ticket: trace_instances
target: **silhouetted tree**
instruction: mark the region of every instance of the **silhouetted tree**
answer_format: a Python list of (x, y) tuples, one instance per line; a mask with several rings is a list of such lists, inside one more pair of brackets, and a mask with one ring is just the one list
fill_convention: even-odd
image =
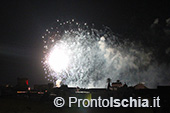
[(107, 82), (108, 84), (107, 88), (109, 91), (111, 79), (109, 78), (107, 78)]

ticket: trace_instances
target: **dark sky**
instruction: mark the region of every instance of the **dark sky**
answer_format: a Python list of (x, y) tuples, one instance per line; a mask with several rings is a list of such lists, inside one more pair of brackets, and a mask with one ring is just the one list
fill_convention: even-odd
[(44, 33), (46, 28), (49, 28), (52, 23), (57, 19), (66, 20), (75, 19), (80, 22), (94, 23), (97, 25), (105, 25), (110, 27), (114, 32), (119, 34), (123, 34), (131, 29), (134, 32), (142, 30), (148, 29), (153, 22), (155, 18), (159, 18), (160, 20), (164, 20), (170, 17), (170, 2), (162, 1), (158, 2), (152, 1), (153, 2), (143, 1), (139, 2), (139, 1), (131, 2), (128, 0), (124, 2), (99, 1), (94, 2), (90, 1), (69, 0), (53, 1), (54, 0), (43, 2), (45, 1), (32, 1), (24, 0), (20, 1), (10, 1), (2, 2), (1, 0), (0, 6), (1, 18), (0, 25), (1, 29), (0, 42), (0, 84), (8, 83), (12, 84), (16, 84), (17, 77), (28, 77), (31, 85), (38, 83), (47, 83), (47, 80), (44, 79), (44, 73), (40, 62), (42, 57), (42, 42), (41, 37)]

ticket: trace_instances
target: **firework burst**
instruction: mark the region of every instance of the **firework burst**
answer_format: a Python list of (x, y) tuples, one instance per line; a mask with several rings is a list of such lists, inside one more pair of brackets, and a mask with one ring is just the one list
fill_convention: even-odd
[(150, 62), (150, 58), (151, 52), (145, 52), (142, 48), (134, 46), (134, 44), (126, 41), (119, 43), (118, 39), (108, 27), (104, 27), (103, 29), (98, 30), (94, 28), (94, 24), (90, 25), (86, 23), (81, 24), (77, 22), (73, 19), (69, 21), (61, 22), (58, 19), (56, 22), (51, 28), (46, 30), (46, 34), (42, 37), (44, 45), (44, 57), (42, 61), (43, 66), (47, 79), (54, 82), (58, 80), (65, 84), (68, 84), (69, 86), (92, 87), (104, 87), (105, 80), (109, 77), (113, 79), (120, 79), (120, 77), (126, 73), (133, 73), (128, 70), (137, 70), (142, 67), (148, 65)]

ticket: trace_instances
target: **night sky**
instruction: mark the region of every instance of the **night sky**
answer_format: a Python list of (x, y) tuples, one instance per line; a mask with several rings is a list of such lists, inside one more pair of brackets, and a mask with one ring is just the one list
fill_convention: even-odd
[[(151, 1), (153, 2), (143, 1), (130, 2), (128, 1), (124, 2), (98, 1), (94, 2), (90, 1), (66, 0), (56, 1), (33, 1), (23, 0), (21, 1), (10, 1), (2, 2), (1, 0), (0, 6), (1, 18), (0, 25), (1, 29), (0, 42), (0, 84), (4, 84), (7, 83), (15, 85), (18, 77), (26, 77), (29, 79), (30, 85), (44, 83), (48, 82), (44, 77), (43, 69), (41, 63), (43, 45), (41, 37), (45, 32), (46, 28), (49, 28), (56, 19), (65, 20), (75, 19), (76, 21), (80, 22), (95, 23), (96, 26), (100, 28), (101, 25), (105, 25), (111, 28), (114, 33), (118, 34), (124, 38), (128, 38), (132, 40), (145, 42), (146, 46), (156, 46), (157, 48), (161, 48), (160, 51), (168, 47), (169, 41), (170, 43), (170, 38), (162, 41), (162, 43), (160, 37), (156, 37), (154, 44), (149, 42), (146, 36), (144, 39), (142, 33), (149, 31), (151, 25), (156, 18), (159, 18), (161, 26), (165, 27), (165, 19), (170, 18), (170, 2), (161, 1), (159, 2)], [(161, 62), (168, 62), (170, 57), (163, 54), (165, 53), (159, 53), (157, 59)]]

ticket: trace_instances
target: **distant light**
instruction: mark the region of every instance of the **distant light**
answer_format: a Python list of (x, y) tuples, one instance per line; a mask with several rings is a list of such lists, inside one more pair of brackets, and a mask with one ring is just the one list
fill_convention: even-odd
[(7, 87), (9, 87), (8, 83), (6, 86)]
[(17, 91), (18, 95), (19, 94), (27, 93), (27, 91)]
[(60, 88), (58, 87), (62, 86), (59, 84), (61, 84), (61, 80), (58, 79), (56, 82), (56, 87)]
[(44, 94), (44, 92), (38, 92), (38, 94)]
[(26, 85), (28, 85), (28, 80), (26, 80)]

